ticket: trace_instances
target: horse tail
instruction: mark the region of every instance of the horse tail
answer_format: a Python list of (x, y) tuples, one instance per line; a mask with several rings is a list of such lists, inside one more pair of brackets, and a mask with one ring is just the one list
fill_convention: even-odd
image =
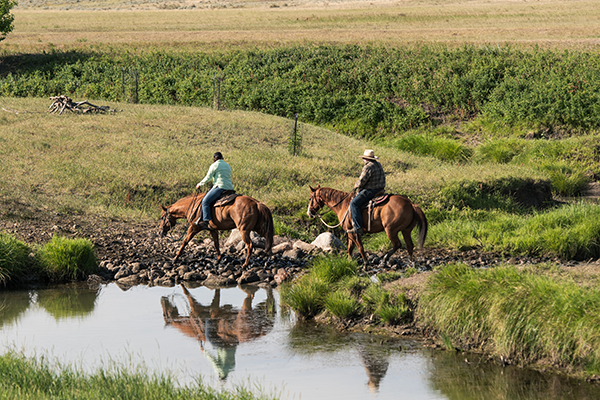
[(257, 233), (264, 237), (266, 241), (265, 249), (270, 255), (272, 248), (273, 244), (274, 232), (274, 228), (272, 214), (269, 208), (264, 204), (258, 201), (258, 206), (259, 220), (257, 226)]
[(417, 221), (417, 225), (419, 232), (418, 239), (418, 243), (419, 249), (422, 249), (428, 232), (428, 222), (426, 217), (424, 213), (419, 206), (413, 203), (412, 206), (416, 216)]

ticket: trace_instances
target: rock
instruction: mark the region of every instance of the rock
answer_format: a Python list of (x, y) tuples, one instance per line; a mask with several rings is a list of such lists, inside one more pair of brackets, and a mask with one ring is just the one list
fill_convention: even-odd
[(272, 248), (272, 252), (275, 254), (280, 253), (282, 253), (286, 251), (291, 250), (293, 249), (292, 242), (291, 244), (288, 240), (277, 245)]
[(313, 251), (317, 248), (315, 245), (304, 242), (300, 240), (298, 240), (293, 244), (293, 248), (302, 250), (304, 252), (309, 253)]
[(117, 280), (117, 283), (123, 286), (134, 286), (139, 284), (139, 277), (136, 275), (129, 275), (131, 276), (124, 277)]
[(145, 267), (142, 263), (138, 262), (135, 262), (130, 265), (130, 268), (133, 273), (137, 273), (141, 271), (143, 269), (145, 269)]
[(340, 239), (339, 239), (330, 232), (326, 232), (319, 235), (311, 244), (312, 245), (317, 247), (325, 251), (330, 251), (334, 250), (336, 251), (343, 248), (343, 244)]
[(119, 269), (119, 270), (115, 275), (114, 279), (118, 281), (120, 279), (131, 275), (132, 274), (131, 270), (127, 267), (123, 267)]
[(205, 281), (203, 282), (204, 286), (211, 287), (220, 287), (232, 285), (236, 283), (235, 279), (229, 278), (225, 278), (218, 276), (214, 275), (210, 275), (212, 276), (207, 277)]
[(202, 274), (196, 271), (190, 271), (192, 272), (188, 272), (183, 275), (183, 280), (188, 281), (201, 281), (205, 279), (205, 276)]
[(299, 259), (303, 257), (304, 256), (304, 252), (301, 249), (295, 248), (284, 252), (282, 256), (287, 257), (291, 259)]
[(259, 277), (255, 272), (249, 271), (244, 271), (241, 276), (237, 279), (237, 283), (240, 284), (244, 284), (248, 283), (257, 282), (261, 279)]
[(274, 281), (279, 285), (285, 281), (290, 279), (290, 275), (289, 274), (285, 269), (281, 268), (280, 268), (277, 273), (274, 277)]
[[(230, 246), (234, 246), (238, 252), (239, 250), (239, 243), (242, 243), (245, 248), (245, 244), (242, 240), (241, 234), (238, 229), (233, 229), (229, 237), (225, 243), (225, 247)], [(265, 248), (265, 239), (259, 235), (252, 231), (250, 234), (250, 238), (252, 242), (254, 247), (259, 248)]]

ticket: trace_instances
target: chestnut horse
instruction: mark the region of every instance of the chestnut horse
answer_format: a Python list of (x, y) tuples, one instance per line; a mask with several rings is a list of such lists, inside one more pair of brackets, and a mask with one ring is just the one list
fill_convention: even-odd
[[(210, 208), (213, 218), (209, 225), (212, 238), (218, 257), (217, 263), (223, 258), (220, 251), (218, 231), (225, 230), (238, 229), (247, 248), (247, 255), (243, 268), (247, 267), (253, 250), (253, 244), (250, 238), (250, 232), (254, 231), (266, 239), (266, 251), (271, 254), (274, 232), (272, 214), (267, 206), (248, 196), (239, 195), (231, 204)], [(167, 234), (172, 227), (176, 225), (177, 219), (186, 218), (189, 226), (182, 244), (173, 261), (177, 261), (189, 241), (202, 230), (193, 223), (201, 210), (200, 204), (205, 193), (184, 197), (168, 207), (161, 206), (162, 210), (160, 230), (163, 236)]]
[[(363, 209), (364, 233), (376, 233), (384, 230), (394, 247), (383, 257), (387, 260), (402, 246), (397, 233), (402, 232), (410, 258), (412, 258), (414, 248), (411, 233), (415, 226), (419, 228), (418, 243), (420, 250), (426, 238), (428, 227), (428, 223), (423, 211), (406, 197), (401, 195), (390, 195), (383, 205), (377, 206), (373, 209), (373, 215), (369, 228), (367, 210)], [(346, 232), (353, 228), (349, 210), (349, 206), (353, 196), (349, 193), (325, 187), (319, 185), (315, 188), (310, 187), (311, 191), (307, 214), (311, 218), (315, 216), (317, 211), (326, 205), (336, 213), (341, 226)], [(356, 245), (363, 260), (367, 264), (367, 259), (360, 236), (355, 233), (348, 233), (348, 254), (350, 258)]]

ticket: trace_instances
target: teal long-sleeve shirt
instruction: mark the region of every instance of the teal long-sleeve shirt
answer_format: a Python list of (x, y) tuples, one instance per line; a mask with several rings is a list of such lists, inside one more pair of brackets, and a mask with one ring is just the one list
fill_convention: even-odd
[(213, 184), (224, 190), (234, 190), (234, 188), (231, 179), (231, 167), (224, 160), (220, 159), (211, 164), (207, 174), (198, 185), (203, 185), (209, 182), (209, 181), (213, 181)]

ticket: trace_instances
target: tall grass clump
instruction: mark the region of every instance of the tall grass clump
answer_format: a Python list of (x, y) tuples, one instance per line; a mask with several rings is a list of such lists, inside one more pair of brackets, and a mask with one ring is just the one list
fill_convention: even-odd
[(333, 256), (315, 258), (310, 268), (309, 273), (294, 282), (283, 285), (281, 292), (281, 302), (291, 308), (303, 318), (311, 318), (323, 313), (344, 319), (372, 315), (377, 316), (376, 320), (388, 325), (402, 321), (412, 316), (405, 294), (394, 295), (383, 289), (381, 285), (372, 281), (367, 277), (359, 276), (356, 262), (343, 257)]
[(56, 281), (75, 280), (83, 278), (98, 271), (98, 261), (91, 241), (87, 239), (70, 239), (54, 235), (51, 240), (40, 249), (40, 258), (43, 270), (50, 279)]
[(400, 322), (407, 319), (412, 315), (407, 304), (406, 296), (402, 293), (395, 295), (388, 291), (384, 290), (382, 286), (378, 284), (373, 284), (366, 289), (362, 294), (362, 298), (366, 312), (373, 314), (380, 318), (380, 320), (386, 324), (391, 324)]
[(452, 264), (443, 268), (430, 278), (420, 299), (418, 315), (426, 325), (449, 337), (455, 343), (461, 343), (467, 347), (484, 345), (494, 355), (528, 363), (546, 359), (560, 366), (570, 366), (582, 369), (588, 373), (600, 373), (600, 334), (597, 329), (600, 324), (600, 290), (597, 286), (583, 287), (566, 278), (554, 278), (529, 271), (518, 270), (514, 265), (482, 270), (476, 270), (461, 264)]
[(0, 233), (0, 285), (6, 286), (17, 281), (22, 277), (31, 272), (34, 267), (34, 259), (30, 257), (31, 251), (28, 245), (9, 234), (4, 233)]
[(217, 390), (199, 383), (181, 387), (170, 374), (153, 374), (140, 366), (134, 372), (118, 365), (111, 365), (92, 374), (85, 374), (70, 366), (55, 365), (44, 358), (38, 359), (28, 358), (13, 351), (0, 356), (0, 398), (7, 399), (23, 398), (28, 399), (44, 399), (48, 398), (73, 399), (151, 399), (159, 400), (181, 399), (222, 400), (272, 398), (265, 396), (256, 396), (246, 389), (241, 387), (225, 390)]
[(348, 309), (357, 305), (341, 292), (335, 296), (331, 295), (336, 291), (336, 285), (340, 280), (357, 275), (358, 268), (355, 262), (344, 257), (332, 256), (316, 257), (312, 262), (308, 273), (293, 283), (284, 284), (281, 289), (281, 302), (294, 310), (300, 317), (308, 319), (318, 315), (329, 305), (335, 310), (334, 314), (348, 316), (354, 312)]

